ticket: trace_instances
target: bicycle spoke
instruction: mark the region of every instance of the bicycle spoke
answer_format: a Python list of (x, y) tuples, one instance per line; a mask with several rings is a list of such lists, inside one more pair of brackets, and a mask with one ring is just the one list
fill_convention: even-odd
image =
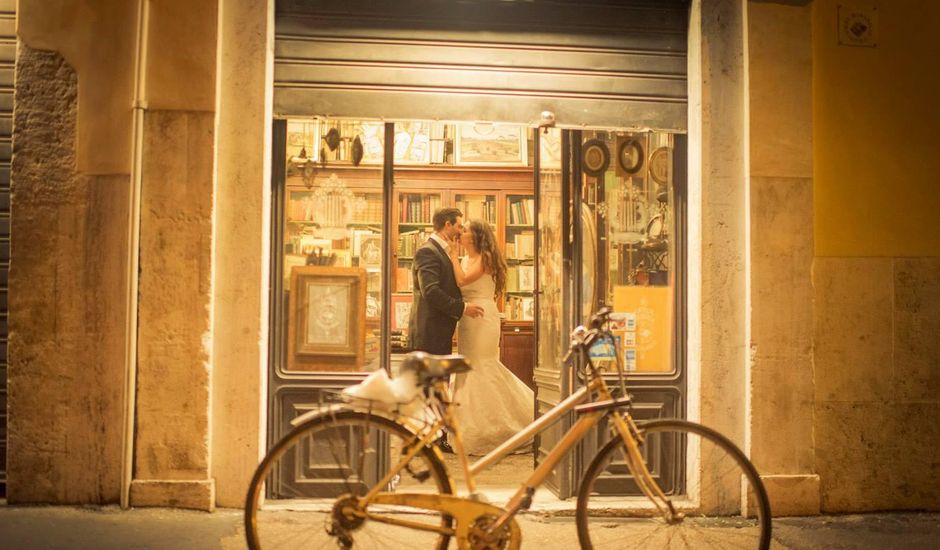
[[(769, 544), (769, 517), (748, 518), (743, 499), (745, 494), (755, 498), (759, 509), (766, 509), (764, 497), (754, 492), (754, 484), (761, 482), (741, 452), (714, 432), (684, 421), (663, 420), (648, 423), (641, 427), (645, 441), (642, 451), (646, 467), (654, 476), (647, 483), (664, 483), (670, 494), (669, 498), (682, 517), (667, 521), (660, 513), (650, 514), (650, 507), (636, 508), (636, 501), (621, 511), (622, 517), (633, 519), (617, 523), (617, 534), (611, 535), (607, 519), (590, 517), (588, 501), (596, 495), (596, 488), (617, 487), (618, 480), (628, 479), (618, 467), (613, 478), (599, 486), (595, 482), (610, 466), (610, 458), (619, 452), (624, 443), (618, 438), (607, 444), (589, 468), (579, 496), (577, 518), (579, 537), (583, 548), (601, 548), (606, 546), (650, 548), (726, 548), (732, 550), (766, 550)], [(643, 469), (630, 470), (632, 476), (642, 475)], [(621, 491), (633, 485), (621, 485)]]
[[(257, 479), (267, 479), (272, 484), (274, 497), (267, 500), (264, 508), (259, 508), (260, 497), (252, 497), (246, 509), (246, 534), (250, 540), (259, 539), (261, 548), (335, 548), (345, 537), (357, 548), (433, 548), (447, 540), (448, 536), (407, 526), (388, 524), (380, 520), (385, 518), (407, 520), (437, 528), (449, 524), (441, 513), (402, 505), (370, 505), (367, 513), (379, 517), (375, 521), (340, 512), (340, 507), (357, 505), (355, 500), (338, 502), (333, 499), (347, 495), (361, 496), (369, 491), (369, 480), (381, 480), (404, 456), (401, 452), (415, 437), (399, 425), (374, 415), (370, 417), (350, 411), (313, 421), (297, 429), (274, 448), (262, 464), (265, 473), (256, 473), (251, 494), (260, 495)], [(430, 449), (419, 448), (408, 464), (412, 472), (423, 472), (428, 478), (422, 481), (403, 470), (396, 489), (403, 492), (452, 492), (445, 469)]]

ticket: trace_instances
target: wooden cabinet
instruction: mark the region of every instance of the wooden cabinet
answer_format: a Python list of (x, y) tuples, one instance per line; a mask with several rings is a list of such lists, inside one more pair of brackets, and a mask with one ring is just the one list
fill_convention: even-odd
[(533, 376), (535, 352), (535, 344), (533, 323), (528, 321), (503, 321), (501, 335), (500, 360), (508, 369), (535, 391)]

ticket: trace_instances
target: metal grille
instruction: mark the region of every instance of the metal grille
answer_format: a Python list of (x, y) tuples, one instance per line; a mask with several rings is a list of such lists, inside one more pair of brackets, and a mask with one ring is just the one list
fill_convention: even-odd
[(683, 0), (583, 1), (543, 1), (539, 2), (408, 0), (381, 2), (322, 0), (283, 0), (277, 1), (274, 80), (275, 115), (322, 115), (398, 119), (483, 120), (522, 123), (535, 123), (542, 110), (554, 111), (561, 126), (632, 127), (682, 131), (686, 129), (688, 2)]
[(16, 54), (15, 19), (16, 0), (1, 0), (0, 5), (0, 498), (6, 494), (7, 407), (7, 359), (8, 325), (8, 277), (10, 261), (10, 179), (12, 144), (12, 127), (14, 74)]

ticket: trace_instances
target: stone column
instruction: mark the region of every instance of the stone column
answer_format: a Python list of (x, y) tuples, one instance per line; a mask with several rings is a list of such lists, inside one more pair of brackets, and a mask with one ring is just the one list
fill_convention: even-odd
[(815, 471), (813, 427), (814, 376), (813, 365), (813, 302), (812, 269), (814, 255), (813, 222), (812, 87), (812, 7), (758, 2), (748, 3), (749, 143), (750, 161), (748, 169), (750, 197), (751, 311), (750, 456), (764, 479), (775, 516), (819, 513), (819, 479)]
[(192, 4), (184, 0), (148, 3), (146, 87), (143, 132), (140, 224), (138, 366), (134, 477), (131, 484), (131, 506), (169, 506), (211, 510), (215, 503), (211, 458), (212, 306), (213, 271), (212, 260), (214, 191), (215, 119), (214, 111), (217, 13), (215, 2)]
[(217, 168), (214, 314), (222, 322), (215, 325), (213, 347), (215, 371), (213, 378), (213, 470), (217, 483), (217, 502), (219, 506), (240, 507), (251, 475), (264, 452), (267, 361), (267, 306), (270, 227), (270, 176), (273, 75), (273, 0), (220, 1), (219, 38)]
[[(690, 232), (701, 232), (700, 318), (698, 327), (691, 327), (689, 332), (701, 334), (700, 382), (697, 387), (690, 378), (689, 393), (700, 395), (700, 421), (718, 430), (743, 448), (745, 441), (745, 376), (747, 359), (746, 340), (746, 238), (747, 228), (745, 178), (745, 86), (743, 5), (740, 0), (703, 0), (701, 6), (701, 165), (690, 167), (690, 172), (700, 171), (700, 203), (689, 208), (701, 208), (700, 227), (690, 227)], [(695, 410), (690, 410), (690, 417), (695, 419)]]
[(10, 275), (9, 412), (9, 430), (7, 499), (11, 503), (112, 503), (118, 500), (120, 492), (124, 318), (127, 201), (129, 174), (96, 174), (78, 171), (77, 164), (78, 75), (57, 52), (36, 50), (20, 42), (16, 72), (14, 143), (12, 167), (12, 254)]

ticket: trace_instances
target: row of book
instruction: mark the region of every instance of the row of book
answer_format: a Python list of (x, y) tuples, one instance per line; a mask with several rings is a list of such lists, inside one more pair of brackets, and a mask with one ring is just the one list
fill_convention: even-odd
[(518, 199), (508, 199), (507, 204), (509, 224), (518, 225), (529, 225), (534, 224), (535, 218), (535, 202), (533, 198), (522, 198)]
[(365, 201), (359, 201), (353, 215), (353, 223), (360, 224), (368, 224), (381, 225), (383, 217), (383, 202), (381, 193), (367, 193), (360, 197)]
[(409, 193), (400, 195), (400, 204), (399, 223), (420, 223), (431, 224), (433, 213), (441, 207), (441, 199), (440, 195), (432, 194), (419, 194)]
[(464, 215), (464, 220), (483, 220), (495, 227), (496, 219), (496, 204), (495, 197), (483, 195), (465, 196), (455, 202), (455, 207), (461, 210)]
[(426, 242), (432, 233), (431, 228), (424, 230), (414, 230), (400, 233), (398, 237), (398, 256), (401, 258), (410, 258), (414, 257), (417, 248)]
[(402, 330), (392, 330), (390, 333), (390, 343), (392, 351), (393, 352), (397, 353), (410, 351), (409, 347), (407, 334)]

